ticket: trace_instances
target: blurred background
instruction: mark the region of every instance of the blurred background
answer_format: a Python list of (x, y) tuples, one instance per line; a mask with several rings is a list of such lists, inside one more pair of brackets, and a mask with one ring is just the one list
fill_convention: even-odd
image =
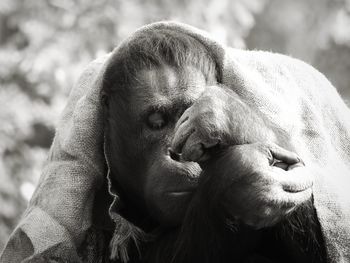
[(118, 43), (143, 24), (165, 19), (172, 19), (190, 24), (209, 31), (219, 40), (237, 48), (260, 49), (283, 53), (303, 60), (311, 64), (322, 72), (331, 80), (345, 100), (350, 100), (350, 0), (181, 0), (58, 0), (0, 0), (0, 251), (18, 221), (33, 192), (54, 135), (54, 129), (71, 88), (84, 68), (91, 60), (112, 50)]

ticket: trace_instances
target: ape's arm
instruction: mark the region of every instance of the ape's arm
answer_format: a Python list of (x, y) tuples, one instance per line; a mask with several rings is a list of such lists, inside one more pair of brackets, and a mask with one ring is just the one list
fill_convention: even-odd
[(175, 152), (182, 153), (182, 158), (186, 160), (202, 162), (210, 158), (206, 150), (215, 146), (225, 147), (230, 146), (258, 142), (276, 141), (275, 133), (268, 128), (264, 121), (257, 113), (252, 111), (248, 105), (242, 101), (236, 93), (229, 89), (223, 86), (211, 86), (206, 88), (199, 99), (189, 108), (185, 111), (177, 123), (175, 130), (175, 136), (172, 143), (172, 147)]
[[(183, 160), (199, 162), (206, 168), (216, 169), (214, 173), (220, 176), (215, 181), (225, 194), (226, 211), (232, 212), (232, 216), (240, 219), (245, 223), (259, 228), (272, 225), (276, 223), (300, 204), (310, 199), (312, 194), (312, 179), (311, 174), (296, 154), (280, 147), (274, 143), (278, 141), (275, 132), (270, 129), (259, 115), (251, 110), (234, 92), (224, 87), (214, 86), (207, 88), (200, 98), (189, 108), (185, 111), (176, 126), (174, 139), (172, 143), (172, 148), (175, 152), (180, 153)], [(213, 148), (219, 149), (220, 155), (210, 153)], [(204, 166), (207, 161), (210, 165)]]
[[(272, 143), (254, 143), (228, 147), (207, 161), (201, 164), (204, 171), (200, 179), (199, 186), (190, 203), (180, 231), (175, 231), (175, 237), (170, 235), (176, 242), (163, 239), (156, 245), (169, 248), (169, 244), (174, 244), (173, 251), (174, 262), (263, 262), (267, 263), (280, 262), (323, 262), (324, 255), (319, 253), (320, 238), (313, 208), (310, 198), (312, 181), (307, 179), (307, 171), (297, 155), (282, 148)], [(297, 254), (285, 259), (287, 251), (293, 251)], [(285, 218), (289, 218), (276, 226), (268, 227)]]
[(311, 198), (312, 190), (311, 191), (312, 180), (307, 169), (302, 163), (297, 155), (282, 148), (272, 143), (255, 143), (251, 144), (237, 145), (225, 149), (221, 155), (209, 161), (205, 164), (206, 174), (213, 176), (217, 176), (215, 180), (217, 192), (221, 193), (218, 201), (224, 205), (223, 210), (227, 212), (230, 217), (241, 221), (256, 228), (260, 228), (274, 225), (284, 218), (298, 206)]

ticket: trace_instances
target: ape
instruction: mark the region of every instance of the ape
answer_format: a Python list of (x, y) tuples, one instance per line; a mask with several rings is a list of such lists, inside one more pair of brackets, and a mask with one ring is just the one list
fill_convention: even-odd
[(221, 74), (218, 66), (204, 46), (197, 40), (183, 33), (164, 30), (154, 30), (150, 32), (139, 33), (137, 37), (118, 48), (118, 56), (112, 57), (104, 75), (102, 95), (105, 103), (107, 142), (112, 184), (116, 186), (121, 199), (126, 205), (121, 214), (136, 226), (151, 237), (136, 244), (141, 256), (131, 257), (130, 262), (325, 262), (325, 251), (321, 234), (312, 203), (312, 178), (307, 168), (288, 141), (288, 136), (270, 126), (268, 121), (259, 112), (255, 112), (233, 91), (221, 84)]

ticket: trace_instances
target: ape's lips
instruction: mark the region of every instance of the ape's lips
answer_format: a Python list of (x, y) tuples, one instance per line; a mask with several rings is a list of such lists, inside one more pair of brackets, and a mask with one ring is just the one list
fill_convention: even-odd
[(186, 197), (193, 194), (197, 189), (198, 185), (198, 181), (196, 182), (192, 182), (191, 184), (187, 185), (177, 186), (179, 187), (173, 188), (173, 187), (165, 191), (164, 194), (169, 197)]
[(180, 197), (187, 196), (193, 194), (193, 192), (196, 190), (192, 189), (194, 190), (186, 190), (170, 191), (165, 193), (166, 195), (174, 197)]

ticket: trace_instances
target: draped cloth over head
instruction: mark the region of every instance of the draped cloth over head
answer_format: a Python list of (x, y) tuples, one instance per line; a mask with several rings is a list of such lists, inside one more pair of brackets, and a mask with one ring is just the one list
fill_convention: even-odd
[[(325, 240), (329, 262), (350, 262), (350, 112), (335, 89), (323, 75), (310, 66), (298, 60), (285, 56), (267, 52), (238, 50), (227, 47), (214, 40), (206, 33), (190, 26), (173, 22), (161, 22), (144, 26), (130, 37), (137, 39), (139, 32), (167, 29), (184, 33), (195, 38), (205, 46), (219, 66), (221, 82), (235, 91), (246, 104), (266, 117), (271, 126), (288, 134), (287, 138), (312, 172), (315, 178), (314, 190), (314, 203)], [(112, 232), (120, 238), (129, 233), (125, 229), (126, 220), (118, 214), (119, 196), (108, 179), (108, 167), (104, 152), (104, 118), (100, 95), (104, 71), (112, 56), (119, 56), (118, 47), (112, 53), (91, 63), (83, 73), (71, 93), (66, 107), (61, 117), (48, 159), (36, 190), (22, 219), (12, 234), (0, 258), (0, 262), (47, 262), (51, 259), (60, 262), (80, 262), (87, 258), (91, 259), (96, 258), (98, 253), (108, 254), (101, 244), (87, 247), (86, 238), (94, 235), (92, 229), (102, 229), (106, 232)], [(130, 38), (122, 44), (127, 44)]]

